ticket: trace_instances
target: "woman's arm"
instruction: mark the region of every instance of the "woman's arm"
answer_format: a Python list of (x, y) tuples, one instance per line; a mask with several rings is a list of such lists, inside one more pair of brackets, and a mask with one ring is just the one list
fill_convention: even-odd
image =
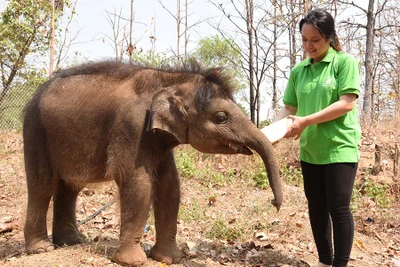
[(345, 94), (340, 97), (338, 101), (330, 105), (324, 109), (320, 111), (310, 115), (303, 117), (295, 116), (289, 113), (288, 118), (293, 119), (293, 122), (287, 133), (284, 137), (294, 137), (298, 139), (305, 128), (310, 125), (317, 124), (333, 120), (343, 115), (352, 110), (356, 102), (357, 96), (356, 94)]

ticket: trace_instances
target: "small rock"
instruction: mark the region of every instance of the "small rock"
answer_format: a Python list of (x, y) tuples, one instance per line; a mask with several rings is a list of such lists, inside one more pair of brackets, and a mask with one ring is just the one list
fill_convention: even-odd
[(10, 216), (6, 216), (2, 218), (2, 222), (5, 223), (11, 223), (13, 220), (14, 219)]
[(86, 188), (85, 187), (82, 191), (83, 194), (87, 196), (91, 196), (95, 194), (95, 190)]
[(191, 241), (187, 241), (189, 242), (186, 242), (187, 246), (188, 246), (189, 250), (195, 248), (196, 247), (196, 243)]
[(198, 256), (197, 249), (198, 248), (193, 248), (188, 251), (188, 256), (193, 258)]

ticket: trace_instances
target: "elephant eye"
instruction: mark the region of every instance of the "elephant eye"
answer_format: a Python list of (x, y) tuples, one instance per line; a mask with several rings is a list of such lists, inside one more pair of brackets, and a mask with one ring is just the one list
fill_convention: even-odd
[(224, 112), (217, 112), (216, 115), (216, 123), (219, 124), (223, 124), (227, 122), (228, 118), (226, 113)]

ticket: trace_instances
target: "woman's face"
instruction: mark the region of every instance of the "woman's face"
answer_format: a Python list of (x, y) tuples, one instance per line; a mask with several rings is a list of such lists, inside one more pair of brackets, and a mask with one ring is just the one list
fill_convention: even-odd
[(327, 53), (330, 47), (330, 40), (326, 39), (320, 33), (317, 28), (310, 24), (304, 23), (301, 30), (302, 38), (302, 44), (305, 50), (308, 54), (313, 60), (314, 62), (318, 62), (324, 58), (324, 57)]

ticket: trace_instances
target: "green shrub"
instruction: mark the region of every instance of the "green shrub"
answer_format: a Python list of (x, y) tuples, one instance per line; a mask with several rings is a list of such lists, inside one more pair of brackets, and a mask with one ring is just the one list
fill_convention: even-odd
[(374, 183), (367, 177), (364, 182), (359, 189), (360, 193), (369, 197), (379, 206), (377, 207), (385, 208), (389, 208), (391, 205), (391, 201), (390, 196), (388, 193), (388, 185), (385, 183)]
[(198, 221), (204, 220), (206, 216), (204, 211), (201, 207), (196, 199), (194, 199), (190, 204), (186, 205), (184, 204), (180, 206), (178, 217), (181, 220), (185, 222)]
[(362, 205), (361, 200), (362, 195), (359, 190), (355, 187), (353, 187), (352, 195), (351, 200), (350, 207), (352, 211), (354, 211), (358, 210), (361, 206)]
[(269, 185), (268, 176), (266, 171), (265, 168), (259, 168), (258, 171), (255, 172), (253, 176), (253, 179), (255, 183), (255, 186), (261, 189), (265, 189), (265, 188), (269, 187)]
[[(209, 187), (218, 186), (224, 186), (232, 182), (233, 178), (236, 173), (235, 169), (228, 169), (223, 171), (216, 169), (214, 162), (214, 155), (207, 154), (203, 154), (192, 148), (187, 147), (182, 149), (177, 149), (175, 155), (177, 167), (179, 171), (182, 178), (191, 178), (199, 180), (204, 184), (205, 184)], [(202, 164), (201, 168), (199, 165), (199, 159), (201, 159)]]
[(226, 223), (222, 220), (218, 219), (213, 222), (211, 229), (209, 233), (210, 237), (215, 239), (232, 240), (238, 239), (242, 237), (244, 233), (244, 228), (237, 225), (230, 225)]
[(183, 177), (192, 178), (196, 176), (198, 171), (195, 160), (195, 156), (193, 152), (194, 150), (177, 149), (175, 154), (176, 162), (177, 167)]
[(281, 169), (281, 173), (282, 179), (288, 183), (289, 185), (298, 186), (296, 187), (302, 186), (303, 182), (303, 178), (302, 174), (301, 169), (291, 165), (289, 166), (283, 166)]

